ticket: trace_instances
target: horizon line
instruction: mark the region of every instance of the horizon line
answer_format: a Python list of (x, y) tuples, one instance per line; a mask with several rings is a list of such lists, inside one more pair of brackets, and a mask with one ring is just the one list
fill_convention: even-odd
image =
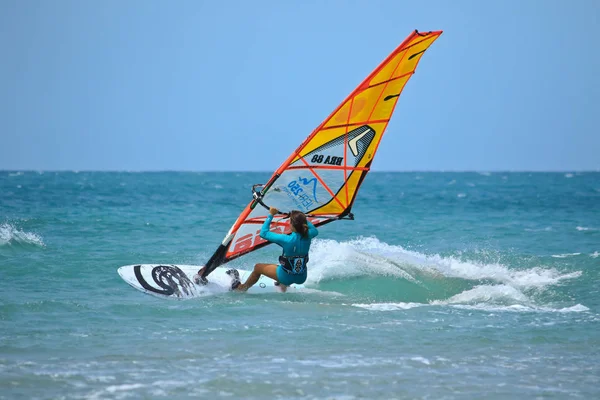
[[(273, 171), (263, 170), (189, 170), (183, 169), (179, 170), (173, 169), (158, 169), (154, 170), (150, 169), (131, 170), (125, 169), (34, 169), (0, 169), (0, 172), (19, 173), (31, 172), (40, 173), (63, 172), (83, 173), (90, 172), (123, 173), (274, 173)], [(479, 170), (473, 169), (447, 169), (431, 170), (427, 169), (421, 170), (417, 169), (413, 170), (370, 170), (369, 173), (591, 173), (600, 172), (600, 168), (596, 169), (569, 169), (561, 170), (555, 169), (541, 170), (513, 169), (515, 170), (505, 169), (483, 169)]]

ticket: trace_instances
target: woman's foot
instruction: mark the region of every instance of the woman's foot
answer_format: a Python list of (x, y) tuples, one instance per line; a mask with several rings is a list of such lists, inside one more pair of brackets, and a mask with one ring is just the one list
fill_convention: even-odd
[(195, 283), (199, 285), (206, 285), (208, 282), (206, 278), (202, 276), (202, 275), (206, 268), (206, 266), (201, 267), (198, 272), (193, 278)]
[(275, 281), (274, 284), (279, 290), (281, 293), (285, 293), (287, 290), (287, 286), (280, 283), (281, 282)]

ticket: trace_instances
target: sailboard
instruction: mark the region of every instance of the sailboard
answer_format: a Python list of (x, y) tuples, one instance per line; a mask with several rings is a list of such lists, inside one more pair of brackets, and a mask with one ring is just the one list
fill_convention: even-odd
[[(124, 281), (134, 288), (147, 294), (161, 298), (187, 299), (197, 297), (213, 296), (228, 292), (231, 285), (231, 278), (227, 274), (227, 269), (223, 267), (217, 269), (211, 274), (210, 281), (205, 284), (198, 284), (192, 279), (200, 267), (192, 265), (156, 264), (140, 264), (136, 265), (129, 265), (118, 268), (118, 273)], [(252, 294), (264, 294), (278, 292), (282, 292), (281, 287), (276, 285), (273, 280), (262, 275), (258, 282), (248, 291)], [(302, 285), (293, 285), (287, 288), (287, 292), (294, 293), (306, 290)], [(250, 271), (239, 271), (241, 280), (245, 280), (250, 275)]]
[(358, 85), (348, 96), (286, 159), (266, 183), (253, 185), (251, 198), (201, 272), (201, 280), (206, 283), (209, 275), (219, 267), (226, 263), (270, 244), (258, 234), (269, 212), (269, 206), (284, 212), (275, 216), (271, 225), (272, 232), (287, 234), (292, 232), (287, 211), (299, 210), (305, 213), (310, 221), (317, 227), (343, 219), (354, 219), (352, 208), (360, 187), (369, 171), (378, 148), (404, 87), (415, 72), (417, 65), (428, 48), (441, 35), (442, 31), (419, 32), (415, 30)]

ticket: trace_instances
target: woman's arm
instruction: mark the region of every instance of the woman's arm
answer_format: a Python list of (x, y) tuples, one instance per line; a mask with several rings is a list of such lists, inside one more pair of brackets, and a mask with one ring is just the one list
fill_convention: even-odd
[(288, 235), (275, 233), (270, 231), (270, 225), (272, 221), (274, 214), (277, 213), (277, 209), (271, 208), (270, 213), (267, 217), (261, 228), (260, 233), (260, 237), (264, 239), (277, 244), (282, 245), (288, 241)]

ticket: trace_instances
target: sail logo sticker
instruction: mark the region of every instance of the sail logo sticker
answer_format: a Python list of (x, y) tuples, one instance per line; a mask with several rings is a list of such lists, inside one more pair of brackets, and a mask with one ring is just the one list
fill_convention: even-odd
[[(257, 246), (269, 243), (268, 241), (260, 237), (260, 228), (254, 232), (246, 234), (238, 238), (235, 238), (232, 243), (230, 253), (242, 253), (249, 252)], [(292, 231), (289, 224), (284, 226), (280, 225), (271, 225), (270, 231), (279, 234), (290, 234)], [(321, 221), (317, 218), (308, 217), (307, 220), (316, 225)]]
[(285, 187), (283, 189), (296, 204), (300, 209), (307, 210), (313, 205), (318, 202), (316, 195), (317, 182), (316, 178), (308, 179), (302, 177), (298, 177), (298, 180), (293, 180)]
[(348, 144), (352, 153), (356, 158), (359, 154), (359, 150), (357, 146), (357, 144), (361, 138), (362, 138), (366, 135), (372, 130), (368, 129), (348, 141)]
[(309, 180), (305, 178), (299, 177), (299, 181), (305, 186), (311, 187), (310, 186), (311, 182), (312, 184), (312, 197), (314, 198), (315, 202), (319, 202), (318, 201), (316, 197), (316, 192), (317, 182), (316, 178), (313, 177), (313, 178)]
[[(253, 248), (261, 244), (267, 243), (267, 240), (260, 237), (260, 229), (255, 231), (257, 232), (247, 234), (236, 239), (232, 246), (232, 252), (236, 253), (239, 252), (249, 251)], [(289, 233), (281, 226), (271, 226), (270, 231), (279, 234), (284, 234)]]
[(312, 164), (313, 163), (320, 163), (332, 165), (336, 165), (340, 166), (341, 165), (343, 161), (343, 157), (331, 156), (327, 155), (325, 159), (325, 155), (315, 154), (311, 159)]

